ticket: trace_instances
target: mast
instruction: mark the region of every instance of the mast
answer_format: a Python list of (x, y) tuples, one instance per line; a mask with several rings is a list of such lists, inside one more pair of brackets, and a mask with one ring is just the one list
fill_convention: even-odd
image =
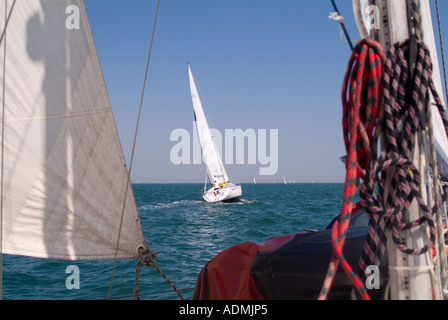
[[(394, 300), (401, 300), (408, 299), (423, 300), (432, 299), (432, 284), (430, 270), (433, 266), (429, 256), (427, 255), (411, 256), (399, 250), (393, 240), (390, 233), (387, 238), (387, 244), (389, 267), (389, 281), (391, 298)], [(384, 50), (389, 50), (392, 45), (402, 40), (409, 38), (409, 20), (402, 17), (408, 17), (408, 13), (407, 0), (403, 1), (387, 1), (385, 15), (388, 19), (383, 25), (384, 30), (382, 34), (388, 33), (390, 42), (384, 42)], [(425, 239), (425, 229), (418, 227), (411, 231), (400, 231), (400, 238), (409, 247), (422, 246)], [(418, 206), (414, 199), (409, 210), (409, 220), (416, 220), (420, 215)], [(418, 157), (419, 150), (415, 150), (414, 157), (414, 163), (419, 163), (418, 167), (425, 172), (426, 162), (424, 157)], [(416, 145), (422, 146), (422, 142), (416, 137), (418, 141)], [(427, 200), (426, 194), (423, 194), (424, 199)], [(386, 187), (386, 192), (384, 198), (388, 192)], [(388, 177), (393, 176), (388, 173)], [(390, 179), (387, 184), (390, 185)], [(386, 38), (385, 34), (382, 39)]]
[[(429, 4), (429, 0), (413, 1), (404, 0), (398, 1), (375, 0), (377, 1), (354, 0), (354, 8), (361, 35), (369, 37), (380, 42), (386, 52), (396, 43), (409, 38), (418, 30), (413, 30), (414, 24), (409, 12), (415, 8), (410, 8), (411, 4), (417, 4), (422, 23), (421, 27), (422, 35), (421, 40), (429, 47), (434, 68), (433, 79), (438, 92), (441, 92), (441, 81), (433, 32), (433, 28)], [(412, 255), (405, 253), (398, 249), (392, 238), (391, 231), (387, 239), (388, 262), (389, 260), (390, 294), (392, 299), (410, 299), (414, 300), (441, 299), (442, 295), (439, 265), (434, 266), (431, 251), (418, 255)], [(431, 200), (432, 193), (437, 191), (438, 186), (436, 182), (427, 195), (426, 185), (431, 186), (432, 182), (424, 174), (427, 170), (428, 164), (426, 158), (422, 155), (425, 151), (425, 144), (428, 140), (424, 136), (425, 132), (416, 133), (416, 138), (413, 162), (421, 173), (421, 180), (420, 189), (425, 203), (431, 208), (433, 204)], [(399, 237), (403, 244), (409, 248), (422, 248), (428, 241), (427, 231), (424, 224), (404, 231), (400, 231)], [(446, 135), (437, 107), (432, 107), (431, 118), (437, 131), (442, 134), (436, 134), (436, 146), (439, 154), (448, 148), (446, 142)], [(366, 11), (367, 5), (373, 4), (381, 11), (376, 13), (380, 19), (379, 28), (366, 28), (366, 24), (359, 19)], [(420, 208), (415, 198), (409, 207), (408, 222), (418, 220), (421, 216)], [(390, 169), (387, 174), (388, 178), (384, 192), (384, 199), (386, 199), (390, 189), (392, 172)], [(442, 255), (446, 261), (445, 251)], [(439, 178), (435, 176), (435, 181)]]

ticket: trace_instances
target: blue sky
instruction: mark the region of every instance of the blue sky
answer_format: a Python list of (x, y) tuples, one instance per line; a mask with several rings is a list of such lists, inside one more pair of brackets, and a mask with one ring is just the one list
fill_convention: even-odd
[[(172, 182), (204, 182), (205, 165), (173, 165), (170, 159), (170, 151), (177, 143), (170, 140), (171, 131), (182, 127), (193, 134), (193, 110), (188, 84), (187, 62), (190, 62), (200, 88), (206, 99), (205, 110), (211, 125), (222, 132), (226, 129), (279, 129), (278, 173), (273, 176), (259, 176), (260, 164), (226, 165), (232, 179), (245, 183), (256, 177), (258, 183), (282, 181), (283, 177), (298, 182), (344, 182), (345, 168), (338, 158), (345, 154), (342, 131), (341, 85), (350, 55), (349, 45), (340, 38), (339, 24), (327, 17), (333, 10), (330, 0), (297, 1), (293, 0), (162, 0), (160, 7), (132, 173), (132, 181), (161, 183)], [(157, 0), (85, 0), (85, 3), (125, 156), (129, 162)], [(338, 0), (337, 4), (341, 13), (345, 18), (352, 41), (361, 39), (355, 25), (350, 0)], [(442, 17), (448, 17), (448, 1), (439, 1)], [(448, 30), (443, 43), (448, 47)]]

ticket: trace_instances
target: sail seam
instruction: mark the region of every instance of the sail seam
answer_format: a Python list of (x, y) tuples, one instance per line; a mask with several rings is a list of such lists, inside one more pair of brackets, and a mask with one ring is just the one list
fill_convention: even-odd
[(47, 115), (48, 116), (32, 117), (19, 118), (9, 119), (4, 119), (0, 118), (0, 121), (3, 121), (9, 123), (13, 122), (34, 121), (39, 121), (55, 119), (71, 118), (88, 116), (98, 114), (110, 113), (111, 109), (107, 107), (99, 110), (86, 111), (82, 112), (72, 112), (63, 114)]

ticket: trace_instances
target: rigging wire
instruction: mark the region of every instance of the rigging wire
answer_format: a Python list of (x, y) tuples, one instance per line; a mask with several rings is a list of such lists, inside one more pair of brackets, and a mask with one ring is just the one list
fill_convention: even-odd
[(128, 183), (126, 183), (125, 195), (123, 204), (121, 217), (119, 229), (116, 246), (115, 256), (113, 265), (108, 297), (110, 300), (111, 294), (112, 286), (115, 270), (118, 251), (118, 247), (120, 239), (123, 219), (126, 201), (129, 187), (131, 180), (130, 178), (135, 150), (136, 143), (141, 115), (142, 108), (145, 91), (148, 73), (150, 60), (154, 38), (157, 19), (159, 10), (160, 0), (158, 0), (157, 5), (154, 22), (150, 44), (147, 61), (144, 79), (141, 97), (138, 114), (136, 127), (134, 137), (133, 144), (130, 161), (128, 173)]
[[(5, 37), (6, 39), (6, 30), (9, 23), (9, 20), (12, 15), (13, 10), (17, 0), (14, 0), (14, 1), (11, 7), (10, 11), (9, 16), (6, 14), (7, 8), (5, 8), (5, 26), (1, 36), (0, 37), (0, 45)], [(6, 1), (5, 5), (7, 4), (7, 0)], [(7, 16), (7, 20), (6, 18)]]
[[(346, 24), (341, 21), (339, 21), (344, 33), (352, 52), (354, 49), (354, 47), (347, 30), (345, 25)], [(340, 13), (336, 4), (334, 0), (331, 0), (331, 2), (335, 11), (336, 11), (339, 16), (340, 14)]]

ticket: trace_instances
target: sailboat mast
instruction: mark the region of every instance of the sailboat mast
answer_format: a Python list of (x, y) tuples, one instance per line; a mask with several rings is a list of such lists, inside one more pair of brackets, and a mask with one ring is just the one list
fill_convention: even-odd
[[(438, 104), (428, 84), (432, 81), (439, 95), (442, 87), (434, 36), (429, 0), (404, 0), (398, 1), (376, 0), (353, 0), (356, 20), (362, 37), (379, 41), (389, 56), (384, 72), (384, 112), (389, 118), (393, 117), (390, 109), (399, 104), (418, 113), (424, 114), (424, 120), (420, 120), (408, 141), (404, 141), (405, 134), (400, 139), (404, 144), (398, 149), (388, 135), (383, 137), (382, 141), (386, 141), (388, 148), (382, 143), (382, 147), (387, 160), (401, 155), (414, 164), (420, 173), (419, 190), (415, 190), (413, 200), (403, 214), (403, 220), (397, 216), (392, 219), (400, 219), (397, 223), (405, 225), (424, 219), (429, 222), (408, 228), (399, 228), (393, 236), (389, 229), (387, 240), (387, 248), (389, 268), (389, 286), (392, 299), (441, 299), (443, 295), (442, 288), (446, 288), (446, 284), (440, 279), (440, 275), (446, 276), (446, 256), (444, 243), (434, 244), (438, 260), (435, 264), (431, 255), (432, 240), (438, 237), (439, 242), (443, 242), (443, 233), (441, 229), (440, 209), (434, 218), (427, 215), (426, 208), (432, 208), (440, 200), (438, 166), (442, 169), (441, 174), (445, 179), (448, 175), (446, 156), (448, 148), (448, 141), (445, 127), (441, 115), (443, 101)], [(385, 187), (382, 188), (385, 210), (400, 208), (398, 202), (405, 200), (394, 190), (401, 175), (395, 166), (382, 172)], [(406, 96), (418, 96), (421, 101), (413, 99), (404, 100), (394, 92), (406, 92)], [(426, 45), (429, 50), (433, 69), (431, 80), (429, 60)], [(388, 127), (394, 132), (401, 129), (392, 130), (394, 125), (389, 120)], [(429, 141), (430, 155), (426, 154), (426, 145)], [(374, 6), (374, 21), (372, 26), (372, 6)], [(407, 188), (418, 188), (410, 183)], [(435, 233), (435, 227), (439, 228), (437, 237)], [(402, 76), (409, 80), (397, 80)], [(416, 193), (422, 196), (418, 201)], [(413, 73), (416, 69), (424, 71)], [(370, 14), (366, 20), (366, 13)], [(437, 165), (436, 154), (439, 161)]]
[[(368, 36), (380, 41), (385, 51), (389, 50), (393, 45), (403, 40), (410, 39), (417, 32), (423, 31), (422, 40), (429, 46), (434, 67), (434, 73), (433, 80), (438, 91), (440, 87), (440, 78), (432, 24), (428, 0), (412, 0), (392, 1), (378, 0), (373, 2), (380, 11), (379, 15), (380, 19), (379, 30), (368, 30)], [(411, 255), (399, 250), (389, 231), (387, 247), (389, 265), (390, 291), (391, 299), (412, 299), (419, 300), (441, 298), (440, 285), (440, 280), (433, 281), (439, 274), (434, 275), (434, 267), (430, 251), (419, 255)], [(408, 230), (401, 230), (399, 237), (405, 247), (412, 248), (422, 248), (428, 241), (425, 227), (421, 225)], [(422, 155), (425, 151), (425, 139), (422, 132), (415, 134), (415, 146), (413, 162), (417, 164), (419, 171), (425, 173), (428, 164), (426, 159)], [(415, 221), (421, 218), (420, 206), (415, 198), (409, 208), (406, 222)], [(425, 203), (431, 204), (430, 194), (427, 195), (425, 184), (426, 177), (422, 176), (420, 188)], [(387, 172), (387, 179), (383, 199), (387, 199), (391, 186), (392, 169)], [(417, 15), (421, 17), (422, 25), (418, 26), (415, 20)], [(439, 112), (431, 112), (434, 114)]]
[[(432, 187), (428, 196), (429, 203), (433, 205), (437, 204), (437, 200), (441, 195), (441, 190), (439, 182), (440, 176), (437, 162), (436, 153), (446, 152), (448, 149), (447, 137), (439, 111), (436, 106), (435, 98), (431, 93), (429, 104), (430, 104), (429, 111), (430, 116), (429, 127), (430, 148), (431, 152), (430, 159), (430, 164), (432, 168), (432, 177), (428, 175), (428, 186)], [(443, 87), (434, 33), (434, 28), (431, 15), (431, 10), (429, 0), (420, 0), (420, 7), (422, 39), (429, 49), (433, 66), (432, 80), (440, 101), (446, 109), (446, 105), (443, 96)], [(447, 287), (446, 279), (447, 271), (447, 259), (444, 238), (444, 232), (442, 228), (442, 216), (441, 207), (434, 213), (434, 218), (437, 228), (438, 236), (435, 244), (435, 251), (438, 257), (438, 260), (435, 265), (435, 276), (433, 280), (435, 286), (434, 290), (434, 296), (438, 299), (444, 299), (444, 292)], [(447, 220), (445, 215), (444, 220)]]
[[(427, 271), (432, 267), (432, 264), (425, 255), (411, 256), (399, 250), (394, 242), (391, 234), (389, 233), (387, 240), (388, 259), (389, 263), (390, 291), (392, 300), (415, 299), (431, 299), (432, 291), (432, 286), (430, 272), (421, 272), (423, 268)], [(384, 43), (385, 50), (389, 50), (391, 46), (399, 41), (410, 38), (410, 28), (408, 1), (388, 1), (386, 9), (387, 25), (383, 25), (384, 31), (390, 35), (390, 43)], [(418, 243), (421, 245), (425, 235), (423, 228), (419, 228), (412, 231), (400, 231), (400, 238), (407, 246), (412, 247)], [(409, 209), (409, 220), (416, 220), (420, 215), (418, 204), (417, 206), (414, 200)], [(425, 158), (419, 157), (416, 152), (413, 160), (416, 160), (420, 169), (426, 167)], [(384, 197), (386, 198), (389, 191), (391, 181), (389, 178)], [(389, 169), (388, 177), (392, 177), (392, 173)], [(415, 144), (421, 146), (421, 141)], [(408, 19), (403, 19), (403, 17), (408, 17)], [(416, 137), (417, 141), (420, 138)]]

